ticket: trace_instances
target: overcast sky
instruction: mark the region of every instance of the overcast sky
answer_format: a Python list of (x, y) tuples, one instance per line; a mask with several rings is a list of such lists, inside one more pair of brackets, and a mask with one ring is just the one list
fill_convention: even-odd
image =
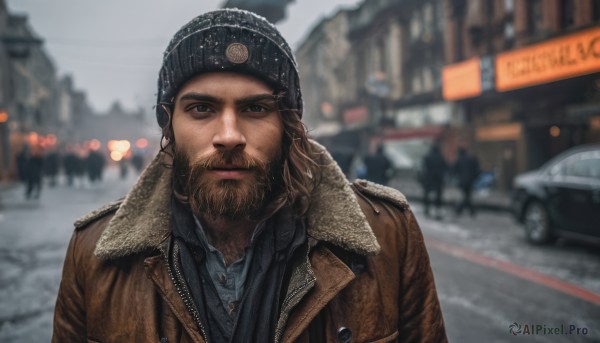
[[(74, 78), (76, 87), (86, 91), (91, 104), (97, 111), (105, 111), (114, 100), (119, 100), (127, 108), (131, 109), (142, 106), (149, 111), (155, 103), (156, 82), (162, 54), (171, 36), (183, 25), (198, 14), (218, 8), (225, 0), (105, 0), (101, 1), (83, 0), (6, 0), (11, 13), (28, 13), (31, 27), (45, 40), (45, 47), (57, 66), (60, 74), (71, 74)], [(354, 7), (363, 0), (297, 0), (288, 7), (287, 19), (277, 26), (287, 40), (295, 47), (320, 18), (331, 15), (340, 7)]]

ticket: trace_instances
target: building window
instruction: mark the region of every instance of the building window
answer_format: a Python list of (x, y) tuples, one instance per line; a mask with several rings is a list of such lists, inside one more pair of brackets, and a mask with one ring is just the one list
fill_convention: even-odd
[(387, 71), (387, 53), (385, 41), (385, 36), (379, 40), (378, 44), (379, 70), (385, 72)]
[[(464, 47), (464, 43), (463, 30), (465, 21), (465, 17), (467, 10), (467, 0), (450, 0), (448, 4), (451, 16), (455, 23), (452, 34), (455, 38), (455, 45), (456, 49), (454, 51), (453, 61), (459, 61), (463, 59), (464, 53), (463, 49)], [(443, 5), (438, 7), (444, 7)]]
[(593, 19), (595, 21), (600, 21), (600, 0), (592, 0)]
[(542, 32), (543, 28), (543, 0), (529, 0), (527, 3), (528, 9), (527, 7), (528, 13), (528, 27), (530, 33), (538, 33)]
[(432, 4), (428, 2), (424, 4), (423, 9), (423, 15), (424, 25), (426, 29), (429, 29), (433, 27), (433, 16), (434, 10)]
[(432, 69), (428, 67), (424, 67), (422, 71), (423, 75), (423, 90), (426, 92), (432, 91), (434, 86), (434, 83)]
[(367, 63), (366, 52), (364, 49), (358, 56), (357, 60), (356, 61), (356, 75), (355, 80), (357, 81), (358, 85), (365, 85), (367, 80), (366, 73), (366, 65)]
[(494, 18), (495, 9), (494, 6), (495, 1), (493, 0), (487, 0), (486, 5), (485, 3), (486, 9), (485, 7), (487, 19), (491, 22)]
[(421, 13), (417, 10), (415, 10), (411, 19), (410, 26), (410, 31), (411, 41), (414, 41), (420, 38), (422, 29), (421, 17)]
[(418, 94), (422, 92), (422, 85), (421, 74), (420, 70), (414, 70), (412, 76), (412, 93), (414, 94)]
[(505, 13), (512, 13), (514, 9), (514, 0), (504, 0), (504, 5)]
[(506, 22), (504, 25), (505, 48), (508, 49), (512, 48), (514, 45), (515, 36), (515, 32), (514, 23), (512, 22)]
[(561, 3), (561, 27), (563, 28), (567, 28), (571, 27), (575, 24), (574, 15), (574, 1), (572, 0), (562, 0)]

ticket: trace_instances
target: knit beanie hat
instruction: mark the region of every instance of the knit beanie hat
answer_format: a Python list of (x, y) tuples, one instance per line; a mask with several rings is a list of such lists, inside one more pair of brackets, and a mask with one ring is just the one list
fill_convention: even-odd
[(236, 9), (223, 9), (200, 15), (181, 28), (173, 37), (164, 53), (163, 62), (159, 75), (156, 114), (158, 123), (162, 129), (170, 122), (163, 105), (172, 108), (177, 91), (189, 80), (202, 73), (221, 71), (237, 72), (257, 77), (275, 89), (276, 94), (281, 94), (280, 104), (286, 109), (296, 109), (301, 118), (303, 106), (297, 66), (292, 52), (288, 44), (275, 27), (264, 18), (247, 11)]

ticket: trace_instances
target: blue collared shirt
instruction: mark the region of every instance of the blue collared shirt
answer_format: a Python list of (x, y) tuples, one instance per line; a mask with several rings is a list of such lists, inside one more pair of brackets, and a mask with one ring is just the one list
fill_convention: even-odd
[(226, 311), (230, 316), (234, 317), (237, 313), (238, 306), (242, 299), (245, 285), (254, 252), (256, 238), (260, 235), (264, 229), (266, 223), (262, 222), (257, 225), (252, 236), (250, 244), (245, 249), (244, 256), (227, 266), (223, 254), (216, 248), (209, 243), (205, 230), (200, 221), (194, 216), (196, 226), (195, 228), (198, 236), (203, 245), (206, 252), (205, 257), (206, 268), (212, 280), (219, 297)]

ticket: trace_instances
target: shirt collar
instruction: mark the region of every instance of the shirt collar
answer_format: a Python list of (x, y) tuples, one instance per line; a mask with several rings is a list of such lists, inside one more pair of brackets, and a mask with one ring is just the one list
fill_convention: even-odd
[[(205, 229), (200, 219), (195, 215), (193, 215), (194, 220), (195, 224), (195, 230), (200, 241), (203, 246), (211, 252), (218, 251), (215, 247), (211, 245), (207, 237)], [(260, 235), (264, 232), (266, 225), (266, 221), (260, 221), (255, 227), (250, 242), (250, 246), (253, 246)]]

